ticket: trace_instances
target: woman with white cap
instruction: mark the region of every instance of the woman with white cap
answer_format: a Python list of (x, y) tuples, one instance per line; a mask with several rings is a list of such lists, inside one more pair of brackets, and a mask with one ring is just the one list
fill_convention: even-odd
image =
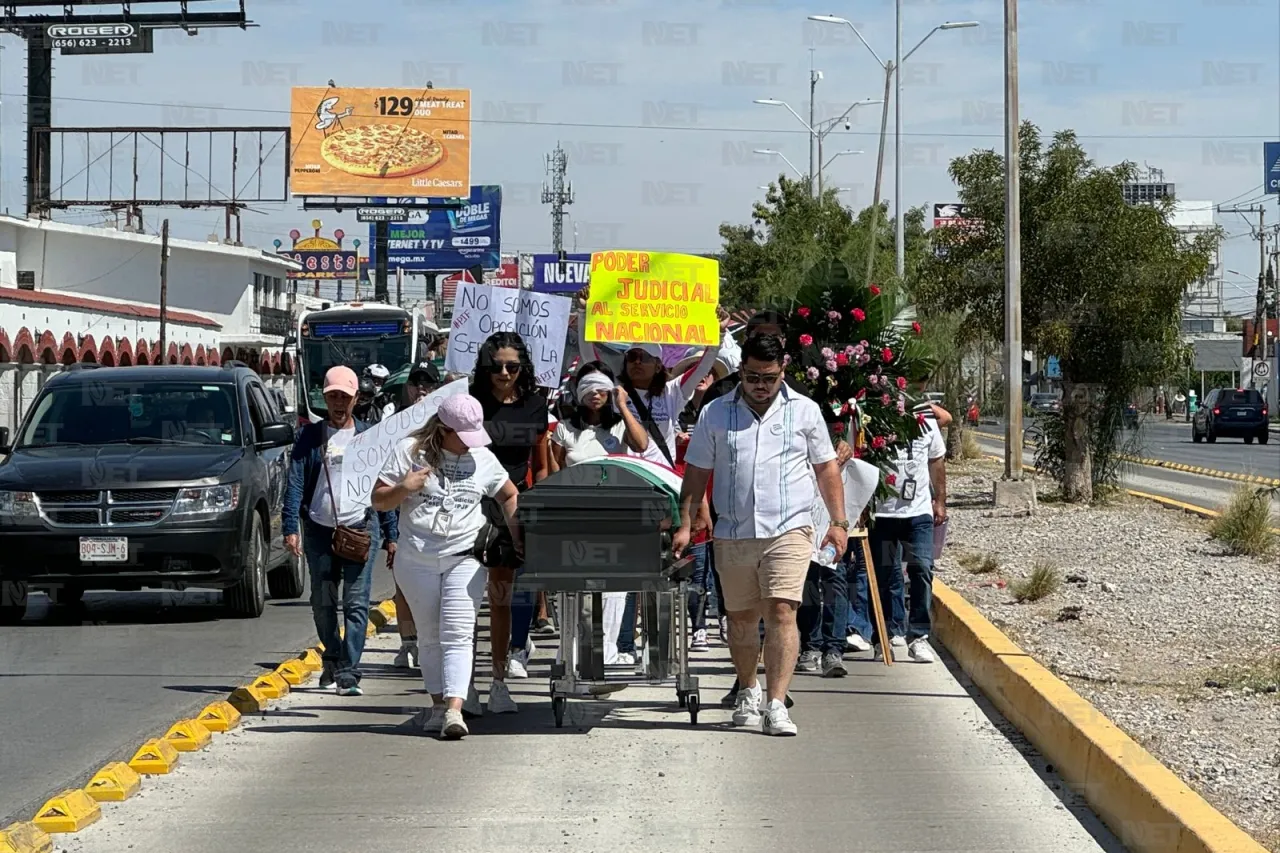
[(433, 705), (422, 729), (455, 740), (469, 733), (461, 710), (470, 685), (474, 654), (474, 627), (488, 577), (472, 553), (485, 521), (480, 500), (491, 497), (500, 505), (517, 552), (522, 551), (522, 539), (515, 515), (518, 493), (506, 469), (487, 447), (491, 442), (479, 400), (462, 393), (445, 399), (426, 425), (400, 442), (385, 464), (373, 493), (373, 506), (383, 511), (404, 507), (399, 520), (406, 532), (396, 560), (396, 579), (418, 623), (421, 671)]

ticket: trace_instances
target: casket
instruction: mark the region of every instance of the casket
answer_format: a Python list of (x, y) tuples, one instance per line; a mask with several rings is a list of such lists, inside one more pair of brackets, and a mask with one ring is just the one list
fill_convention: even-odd
[(575, 465), (548, 477), (520, 495), (517, 515), (523, 529), (525, 551), (524, 568), (520, 575), (520, 587), (555, 592), (626, 592), (669, 588), (671, 534), (679, 524), (678, 481), (656, 476), (635, 461), (608, 457)]

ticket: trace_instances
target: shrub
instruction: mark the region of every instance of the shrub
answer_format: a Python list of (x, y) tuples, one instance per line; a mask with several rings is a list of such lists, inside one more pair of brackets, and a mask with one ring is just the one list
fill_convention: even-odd
[(1210, 524), (1210, 535), (1225, 544), (1231, 554), (1259, 557), (1270, 555), (1276, 548), (1276, 536), (1271, 530), (1271, 498), (1277, 488), (1259, 488), (1242, 483), (1236, 490), (1217, 518)]
[(1013, 582), (1010, 586), (1011, 591), (1017, 601), (1023, 603), (1039, 601), (1055, 592), (1060, 588), (1062, 580), (1061, 574), (1057, 568), (1048, 562), (1039, 561), (1033, 565), (1031, 572), (1027, 577)]
[(998, 556), (991, 553), (969, 553), (959, 558), (960, 565), (972, 574), (987, 574), (997, 572), (999, 568)]

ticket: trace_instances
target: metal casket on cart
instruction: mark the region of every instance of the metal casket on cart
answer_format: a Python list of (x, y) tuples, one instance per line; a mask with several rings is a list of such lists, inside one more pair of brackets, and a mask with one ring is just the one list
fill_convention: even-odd
[(663, 588), (663, 572), (670, 564), (671, 534), (678, 524), (678, 491), (633, 463), (609, 458), (581, 463), (548, 477), (520, 495), (518, 514), (524, 531), (525, 556), (520, 585), (555, 592), (627, 592)]

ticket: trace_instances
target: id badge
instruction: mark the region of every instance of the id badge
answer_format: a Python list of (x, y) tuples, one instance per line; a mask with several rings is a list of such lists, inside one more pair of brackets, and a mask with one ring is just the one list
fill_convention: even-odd
[(447, 537), (451, 523), (452, 513), (443, 511), (443, 509), (436, 513), (432, 520), (431, 529), (432, 534), (437, 537)]
[(916, 495), (917, 484), (916, 479), (914, 477), (904, 480), (900, 492), (901, 501), (909, 502), (913, 501)]

